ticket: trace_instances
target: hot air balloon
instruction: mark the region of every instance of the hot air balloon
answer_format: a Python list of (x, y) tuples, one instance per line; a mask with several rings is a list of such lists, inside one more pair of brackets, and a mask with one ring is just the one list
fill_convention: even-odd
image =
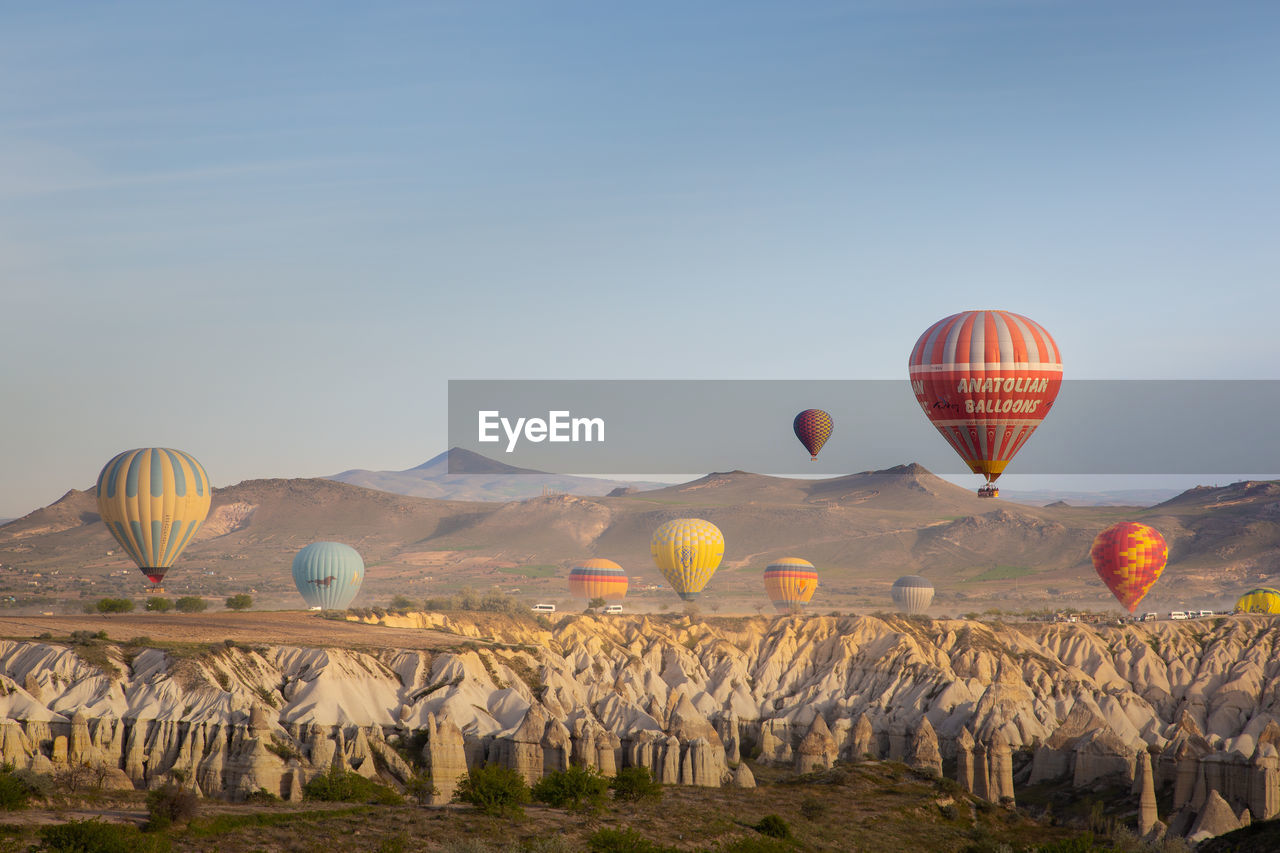
[(807, 409), (797, 414), (793, 422), (793, 429), (797, 437), (811, 456), (811, 461), (816, 461), (817, 455), (831, 435), (833, 428), (833, 421), (829, 413), (820, 409)]
[(1103, 531), (1095, 538), (1091, 550), (1091, 557), (1096, 571), (1122, 605), (1132, 612), (1161, 574), (1167, 562), (1168, 547), (1160, 533), (1151, 527), (1134, 522), (1121, 522)]
[(891, 595), (897, 607), (904, 612), (910, 614), (922, 614), (927, 610), (934, 596), (934, 587), (928, 579), (917, 575), (902, 576), (893, 583), (891, 590)]
[(628, 577), (618, 563), (605, 559), (594, 558), (577, 563), (571, 568), (569, 576), (569, 588), (572, 596), (589, 600), (599, 598), (612, 601), (620, 601), (624, 599), (628, 589)]
[(765, 589), (778, 613), (798, 612), (811, 599), (817, 586), (818, 576), (813, 564), (801, 558), (782, 558), (768, 565), (764, 572), (763, 578)]
[(921, 335), (910, 356), (909, 369), (912, 389), (925, 414), (974, 473), (985, 475), (987, 482), (978, 494), (986, 498), (999, 495), (993, 484), (1049, 412), (1062, 384), (1062, 365), (1058, 347), (1049, 333), (1031, 319), (1006, 311), (965, 311), (936, 322)]
[(686, 601), (695, 600), (720, 564), (725, 547), (722, 533), (715, 525), (705, 520), (693, 518), (679, 518), (664, 523), (654, 532), (651, 542), (651, 553), (656, 564), (677, 594)]
[(364, 563), (359, 554), (351, 547), (342, 543), (322, 541), (309, 544), (297, 553), (292, 562), (292, 577), (299, 592), (310, 607), (341, 610), (347, 608), (358, 592), (364, 575)]
[(1236, 602), (1235, 610), (1242, 613), (1275, 614), (1280, 614), (1280, 591), (1270, 588), (1257, 588), (1246, 593)]
[(97, 496), (100, 515), (110, 532), (149, 579), (158, 585), (207, 516), (211, 501), (211, 490), (207, 474), (199, 462), (187, 453), (167, 448), (143, 448), (121, 452), (104, 466), (97, 481)]

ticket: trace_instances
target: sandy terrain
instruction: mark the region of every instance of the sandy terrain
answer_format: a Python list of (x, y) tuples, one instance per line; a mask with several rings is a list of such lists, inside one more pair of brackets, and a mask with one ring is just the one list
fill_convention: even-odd
[(250, 611), (201, 614), (168, 614), (152, 613), (104, 615), (49, 616), (0, 616), (0, 638), (31, 639), (47, 633), (64, 638), (74, 631), (106, 631), (109, 638), (118, 642), (140, 637), (166, 642), (214, 643), (229, 639), (242, 643), (262, 643), (276, 645), (359, 647), (381, 647), (405, 649), (432, 649), (457, 645), (464, 638), (443, 632), (387, 627), (324, 619), (315, 613), (295, 611), (261, 612)]

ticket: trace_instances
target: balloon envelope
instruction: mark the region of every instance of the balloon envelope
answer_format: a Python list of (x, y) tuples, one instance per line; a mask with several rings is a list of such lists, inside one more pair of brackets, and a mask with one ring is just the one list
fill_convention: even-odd
[(1091, 558), (1098, 574), (1122, 605), (1132, 612), (1161, 574), (1167, 562), (1168, 546), (1160, 533), (1151, 527), (1134, 522), (1121, 522), (1103, 531), (1095, 538), (1091, 550)]
[(783, 613), (799, 611), (810, 601), (816, 589), (818, 576), (813, 564), (806, 560), (798, 558), (782, 558), (768, 565), (764, 572), (763, 578), (765, 589), (777, 611)]
[(651, 542), (651, 554), (657, 566), (677, 594), (686, 601), (695, 600), (718, 567), (723, 555), (725, 545), (722, 533), (715, 525), (705, 520), (693, 518), (680, 518), (664, 523), (654, 532)]
[(309, 606), (327, 609), (346, 609), (358, 592), (364, 576), (364, 563), (358, 552), (349, 546), (341, 543), (323, 541), (311, 543), (296, 554), (292, 562), (292, 576), (298, 590)]
[(569, 581), (570, 594), (577, 598), (591, 599), (602, 598), (612, 601), (620, 601), (624, 599), (628, 589), (628, 578), (619, 564), (610, 560), (593, 558), (575, 564), (570, 570)]
[(797, 414), (793, 422), (793, 429), (797, 437), (810, 454), (812, 460), (816, 460), (817, 455), (832, 433), (833, 427), (833, 421), (829, 413), (820, 409), (807, 409)]
[(915, 575), (902, 576), (893, 583), (891, 590), (892, 598), (899, 609), (909, 614), (921, 614), (926, 611), (934, 596), (934, 588), (931, 582), (923, 577)]
[(1008, 311), (965, 311), (940, 320), (923, 333), (909, 356), (910, 384), (924, 413), (974, 473), (983, 474), (989, 483), (997, 479), (1046, 416), (1058, 394), (1062, 379), (1062, 364), (1057, 345), (1047, 331), (1030, 319)]
[(187, 453), (167, 448), (143, 448), (121, 452), (104, 466), (97, 481), (97, 498), (100, 515), (110, 532), (150, 580), (158, 584), (192, 538), (207, 515), (211, 504), (211, 490), (207, 475), (200, 463)]
[(1235, 610), (1239, 612), (1269, 614), (1280, 614), (1280, 591), (1270, 588), (1257, 588), (1246, 593), (1236, 602)]

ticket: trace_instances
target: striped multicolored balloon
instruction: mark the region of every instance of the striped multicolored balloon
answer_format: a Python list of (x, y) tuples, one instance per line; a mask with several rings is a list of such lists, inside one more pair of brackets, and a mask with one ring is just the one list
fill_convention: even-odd
[(1043, 327), (1026, 317), (1005, 310), (961, 311), (930, 326), (917, 341), (909, 360), (910, 381), (916, 398), (926, 415), (973, 472), (984, 475), (988, 483), (995, 481), (1048, 414), (1062, 384), (1062, 360), (1056, 343)]
[(97, 481), (97, 496), (100, 515), (110, 532), (150, 580), (158, 584), (192, 538), (207, 515), (211, 504), (211, 490), (207, 474), (198, 461), (187, 453), (167, 448), (143, 448), (121, 452), (104, 466)]
[(769, 564), (764, 571), (763, 578), (765, 589), (778, 613), (798, 612), (810, 601), (817, 587), (818, 576), (815, 567), (809, 561), (798, 558), (783, 558)]
[(1168, 547), (1161, 534), (1152, 527), (1134, 522), (1121, 522), (1105, 530), (1096, 537), (1091, 548), (1091, 559), (1098, 574), (1122, 605), (1132, 612), (1160, 576), (1167, 562)]
[(597, 598), (613, 601), (620, 601), (625, 598), (628, 588), (628, 578), (620, 565), (608, 559), (593, 558), (579, 562), (570, 568), (569, 585), (570, 594), (575, 597), (589, 600)]

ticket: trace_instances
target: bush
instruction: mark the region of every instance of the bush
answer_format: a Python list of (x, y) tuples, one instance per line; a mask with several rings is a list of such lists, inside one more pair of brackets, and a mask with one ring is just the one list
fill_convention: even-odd
[(32, 849), (46, 853), (164, 853), (170, 849), (169, 838), (162, 836), (143, 836), (136, 827), (107, 823), (94, 819), (79, 821), (73, 820), (67, 823), (43, 827), (39, 831), (40, 845)]
[(434, 786), (430, 773), (415, 773), (405, 784), (405, 792), (410, 796), (420, 805), (426, 805), (433, 796), (439, 793), (438, 789)]
[(134, 603), (132, 600), (123, 598), (102, 598), (97, 601), (94, 608), (100, 613), (124, 613), (131, 612), (134, 608)]
[(417, 605), (414, 600), (402, 594), (396, 594), (392, 599), (387, 609), (390, 611), (394, 611), (402, 613), (409, 612), (417, 609)]
[(227, 598), (224, 605), (229, 609), (240, 611), (248, 609), (253, 606), (253, 599), (249, 594), (240, 593)]
[(635, 802), (643, 800), (654, 801), (661, 799), (663, 792), (663, 788), (661, 784), (654, 781), (648, 768), (641, 766), (623, 768), (608, 785), (613, 791), (614, 798), (618, 800)]
[(167, 598), (157, 597), (149, 597), (145, 603), (144, 610), (151, 612), (169, 612), (173, 607), (173, 601)]
[(472, 770), (459, 780), (455, 797), (458, 801), (471, 804), (484, 814), (510, 817), (524, 815), (523, 805), (531, 800), (531, 791), (521, 775), (510, 768), (496, 765), (486, 765)]
[(196, 596), (185, 596), (177, 599), (175, 606), (179, 612), (188, 613), (196, 613), (203, 612), (207, 607), (207, 603), (203, 598)]
[(799, 808), (800, 814), (807, 820), (816, 822), (822, 819), (825, 815), (827, 811), (827, 804), (818, 798), (812, 797), (807, 797), (801, 801)]
[(192, 790), (183, 788), (171, 782), (151, 791), (147, 795), (149, 819), (146, 829), (150, 831), (163, 830), (175, 823), (186, 823), (193, 819), (199, 811), (199, 803), (197, 795)]
[(304, 799), (332, 802), (348, 802), (396, 805), (403, 803), (403, 798), (389, 787), (372, 781), (354, 772), (344, 770), (337, 766), (332, 766), (326, 774), (313, 778), (303, 787)]
[(27, 774), (23, 771), (15, 771), (13, 764), (6, 764), (0, 770), (0, 809), (8, 811), (20, 810), (26, 808), (33, 797), (40, 794), (36, 787), (26, 778)]
[(753, 828), (758, 832), (769, 837), (787, 840), (792, 837), (790, 827), (783, 818), (775, 814), (771, 814), (763, 817)]
[(596, 812), (603, 808), (609, 787), (608, 781), (594, 769), (575, 765), (563, 771), (556, 771), (546, 775), (534, 785), (531, 792), (534, 799), (554, 807)]

